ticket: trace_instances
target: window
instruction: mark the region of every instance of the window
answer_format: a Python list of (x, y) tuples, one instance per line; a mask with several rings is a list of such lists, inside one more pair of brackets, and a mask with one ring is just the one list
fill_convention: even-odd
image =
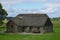
[(13, 25), (11, 25), (11, 28), (13, 28)]

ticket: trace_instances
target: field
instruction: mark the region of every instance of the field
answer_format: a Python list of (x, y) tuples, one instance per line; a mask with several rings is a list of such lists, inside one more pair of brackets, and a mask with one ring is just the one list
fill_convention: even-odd
[[(54, 32), (52, 33), (39, 34), (4, 34), (6, 33), (0, 34), (0, 40), (60, 40), (60, 21), (52, 21), (54, 27), (53, 28)], [(4, 27), (0, 27), (0, 31), (5, 30), (3, 29), (7, 29)]]

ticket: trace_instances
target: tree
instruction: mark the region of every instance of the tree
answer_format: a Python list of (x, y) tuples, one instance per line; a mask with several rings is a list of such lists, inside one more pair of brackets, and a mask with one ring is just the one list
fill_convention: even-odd
[(6, 11), (5, 10), (4, 8), (3, 10), (1, 3), (0, 4), (0, 25), (4, 24), (3, 23), (3, 21), (7, 16), (8, 15)]

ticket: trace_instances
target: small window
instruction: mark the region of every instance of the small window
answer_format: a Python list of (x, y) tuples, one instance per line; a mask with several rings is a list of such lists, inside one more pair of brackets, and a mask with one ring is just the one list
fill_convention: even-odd
[(11, 25), (11, 28), (13, 28), (13, 25)]

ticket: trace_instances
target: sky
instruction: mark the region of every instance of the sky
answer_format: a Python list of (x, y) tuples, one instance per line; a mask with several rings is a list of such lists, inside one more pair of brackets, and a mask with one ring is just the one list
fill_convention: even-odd
[(2, 3), (3, 8), (7, 11), (8, 15), (8, 17), (14, 17), (19, 14), (25, 14), (28, 13), (26, 14), (31, 13), (36, 14), (34, 13), (47, 14), (49, 17), (53, 18), (51, 17), (60, 17), (60, 0), (0, 0), (0, 3)]

